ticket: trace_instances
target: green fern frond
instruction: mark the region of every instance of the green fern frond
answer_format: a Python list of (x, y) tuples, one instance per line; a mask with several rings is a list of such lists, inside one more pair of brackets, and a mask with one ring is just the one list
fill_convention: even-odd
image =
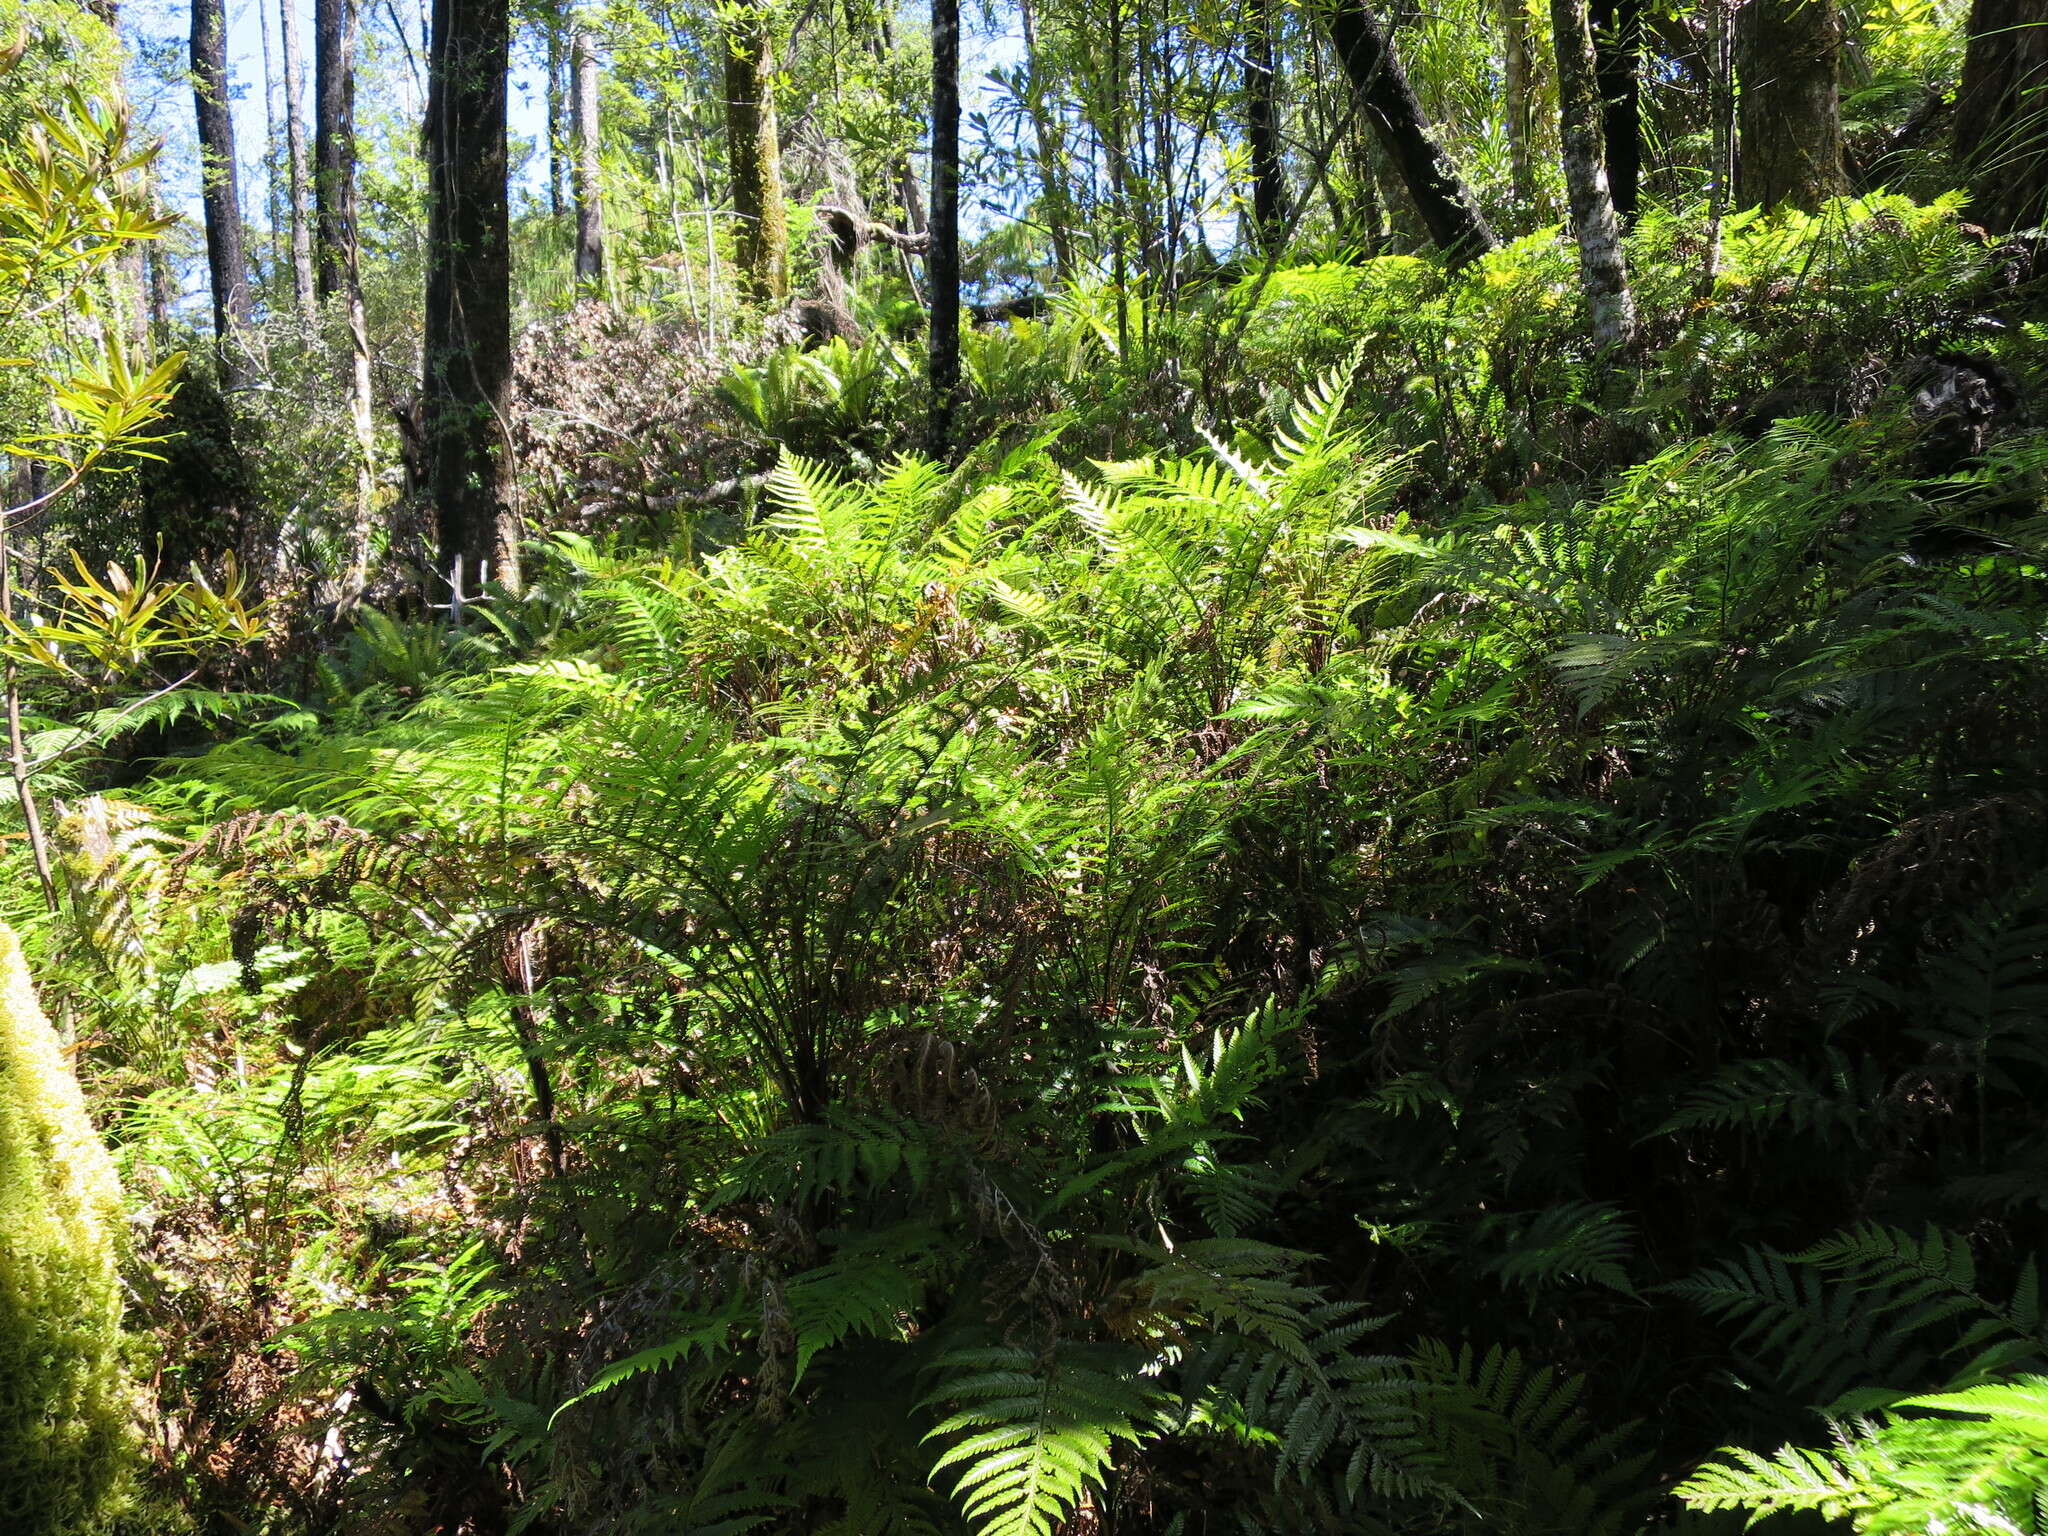
[(1138, 1443), (1153, 1430), (1161, 1411), (1161, 1393), (1135, 1371), (1140, 1362), (1128, 1351), (1103, 1346), (1064, 1345), (1048, 1359), (1009, 1345), (954, 1350), (939, 1360), (927, 1407), (950, 1411), (926, 1439), (952, 1442), (931, 1468), (933, 1479), (951, 1471), (963, 1511), (980, 1536), (1053, 1536), (1085, 1496), (1103, 1487), (1116, 1441)]
[(1507, 1285), (1539, 1292), (1568, 1281), (1590, 1282), (1632, 1297), (1637, 1293), (1626, 1268), (1635, 1251), (1634, 1225), (1619, 1208), (1605, 1202), (1571, 1201), (1545, 1208), (1526, 1219), (1509, 1223), (1505, 1249), (1487, 1265)]

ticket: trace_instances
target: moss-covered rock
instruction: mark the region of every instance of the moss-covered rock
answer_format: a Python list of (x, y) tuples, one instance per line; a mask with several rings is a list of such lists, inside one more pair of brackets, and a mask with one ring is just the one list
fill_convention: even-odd
[(117, 1262), (122, 1220), (121, 1196), (113, 1165), (86, 1112), (82, 1091), (64, 1051), (35, 998), (19, 943), (11, 930), (0, 924), (0, 1531), (10, 1536), (78, 1536), (100, 1529), (121, 1502), (133, 1456), (133, 1395), (124, 1366)]

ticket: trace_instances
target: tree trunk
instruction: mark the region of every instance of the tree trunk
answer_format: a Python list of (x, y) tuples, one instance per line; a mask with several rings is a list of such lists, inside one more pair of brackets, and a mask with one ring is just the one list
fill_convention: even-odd
[(1033, 0), (1018, 0), (1025, 48), (1024, 66), (1028, 108), (1034, 129), (1041, 190), (1040, 200), (1054, 256), (1056, 278), (1071, 281), (1077, 271), (1074, 247), (1074, 204), (1068, 177), (1063, 131), (1048, 109), (1044, 77), (1045, 61), (1038, 42)]
[[(172, 314), (178, 298), (170, 258), (162, 248), (162, 240), (148, 241), (143, 253), (147, 288), (148, 335), (151, 348), (160, 351), (169, 350), (172, 338)], [(167, 212), (153, 195), (150, 203), (152, 216), (162, 216)]]
[(1499, 242), (1448, 157), (1432, 137), (1418, 101), (1389, 39), (1363, 0), (1337, 0), (1327, 19), (1332, 41), (1367, 117), (1403, 182), (1432, 239), (1455, 264), (1469, 261), (1495, 248)]
[(930, 414), (929, 429), (930, 453), (943, 460), (950, 448), (960, 375), (960, 269), (958, 215), (959, 151), (959, 0), (931, 0), (932, 83), (930, 244), (927, 261), (931, 306), (929, 349)]
[(569, 93), (564, 80), (567, 63), (562, 42), (561, 17), (551, 14), (543, 24), (546, 47), (546, 76), (545, 99), (547, 143), (549, 167), (549, 205), (551, 214), (559, 218), (565, 212), (563, 191), (567, 170), (565, 163), (563, 121), (566, 114), (565, 100)]
[(320, 298), (330, 298), (344, 289), (355, 239), (355, 151), (353, 133), (353, 55), (358, 19), (356, 0), (314, 0), (316, 37), (314, 222), (317, 287)]
[(216, 339), (224, 378), (232, 385), (247, 376), (247, 331), (250, 321), (250, 303), (237, 182), (233, 125), (228, 97), (224, 0), (192, 0), (190, 52), (202, 170), (202, 195)]
[(1642, 0), (1592, 0), (1591, 10), (1597, 82), (1602, 111), (1602, 133), (1609, 190), (1615, 210), (1625, 222), (1633, 222), (1639, 206), (1642, 150), (1640, 114), (1640, 66), (1643, 38)]
[(465, 596), (480, 592), (487, 573), (515, 591), (518, 585), (517, 533), (505, 423), (512, 366), (506, 124), (506, 78), (509, 56), (508, 0), (434, 0), (426, 129), (429, 193), (428, 266), (425, 324), (423, 410), (428, 488), (436, 509), (442, 576), (458, 581)]
[(788, 236), (773, 85), (775, 68), (771, 13), (764, 0), (751, 0), (727, 22), (725, 67), (728, 152), (734, 206), (738, 221), (738, 259), (747, 285), (756, 300), (778, 306), (789, 294)]
[[(314, 210), (306, 211), (303, 177), (296, 194), (301, 228), (310, 223), (318, 246), (317, 287), (320, 297), (342, 296), (350, 357), (348, 404), (356, 450), (356, 482), (345, 568), (341, 576), (342, 602), (351, 604), (361, 593), (367, 577), (375, 487), (375, 448), (370, 357), (360, 279), (360, 256), (356, 226), (355, 149), (353, 133), (354, 47), (359, 14), (356, 0), (315, 0), (316, 71)], [(294, 153), (303, 168), (303, 128)]]
[(1273, 44), (1273, 17), (1270, 0), (1254, 0), (1245, 43), (1244, 88), (1246, 107), (1246, 135), (1252, 179), (1252, 220), (1259, 248), (1264, 255), (1273, 255), (1283, 233), (1285, 220), (1285, 184), (1281, 149), (1278, 85)]
[(265, 174), (265, 204), (271, 260), (276, 271), (273, 275), (281, 274), (288, 259), (288, 220), (283, 193), (285, 179), (278, 157), (278, 149), (283, 140), (283, 132), (279, 117), (280, 90), (271, 9), (259, 0), (257, 7), (262, 68), (266, 148), (262, 158)]
[(1620, 226), (1605, 172), (1601, 128), (1601, 109), (1594, 48), (1583, 0), (1550, 0), (1557, 63), (1562, 134), (1562, 161), (1573, 229), (1580, 255), (1581, 281), (1591, 314), (1595, 344), (1605, 350), (1626, 345), (1634, 338), (1635, 314), (1620, 244)]
[(574, 74), (572, 110), (573, 128), (576, 141), (575, 192), (577, 231), (575, 266), (578, 283), (597, 287), (603, 276), (603, 222), (600, 162), (599, 67), (593, 38), (587, 27), (578, 24), (571, 43)]
[(1525, 0), (1499, 0), (1498, 9), (1502, 30), (1503, 88), (1506, 134), (1510, 165), (1511, 191), (1518, 218), (1533, 218), (1537, 204), (1536, 155), (1533, 146), (1535, 122), (1534, 97), (1534, 57)]
[(1955, 146), (1973, 195), (1971, 218), (2000, 233), (2040, 226), (2048, 215), (2048, 5), (2041, 0), (1974, 0), (1969, 20), (1967, 49), (1955, 107)]
[(1741, 203), (1771, 210), (1787, 203), (1809, 212), (1847, 189), (1836, 70), (1843, 41), (1841, 20), (1833, 0), (1749, 0), (1740, 13), (1736, 39), (1739, 98), (1738, 193)]
[(303, 68), (293, 0), (279, 0), (284, 78), (284, 122), (288, 156), (288, 179), (295, 300), (301, 317), (313, 314), (314, 294), (308, 160), (303, 111)]

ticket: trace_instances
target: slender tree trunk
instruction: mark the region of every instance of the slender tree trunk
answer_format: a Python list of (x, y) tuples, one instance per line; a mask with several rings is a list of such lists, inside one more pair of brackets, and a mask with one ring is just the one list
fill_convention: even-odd
[[(150, 346), (158, 350), (168, 349), (171, 338), (171, 317), (177, 298), (169, 257), (162, 249), (162, 241), (152, 240), (143, 253), (147, 286), (147, 308)], [(161, 215), (164, 211), (158, 201), (152, 196), (152, 215)]]
[(1252, 180), (1252, 219), (1261, 254), (1271, 256), (1284, 233), (1286, 192), (1281, 149), (1277, 75), (1273, 43), (1273, 16), (1270, 0), (1253, 0), (1247, 27), (1243, 86), (1246, 106), (1246, 136)]
[(285, 171), (277, 152), (284, 138), (279, 116), (280, 89), (271, 9), (260, 0), (257, 6), (263, 79), (263, 97), (266, 137), (262, 161), (265, 173), (265, 202), (271, 261), (280, 274), (289, 258), (288, 223), (284, 193)]
[(349, 399), (352, 432), (356, 443), (356, 474), (346, 569), (342, 579), (344, 604), (352, 605), (360, 596), (367, 582), (373, 530), (376, 476), (371, 362), (356, 251), (351, 247), (345, 295), (351, 369)]
[(1620, 225), (1607, 183), (1601, 136), (1601, 102), (1598, 92), (1595, 54), (1583, 0), (1551, 0), (1562, 124), (1562, 160), (1573, 229), (1580, 254), (1581, 280), (1591, 314), (1595, 343), (1604, 350), (1624, 346), (1634, 338), (1635, 314), (1621, 249)]
[(775, 64), (771, 14), (764, 0), (748, 0), (727, 26), (725, 67), (728, 152), (734, 206), (738, 221), (738, 261), (749, 289), (759, 301), (779, 306), (789, 294), (788, 238), (777, 119), (773, 91)]
[[(354, 603), (367, 579), (375, 490), (375, 444), (370, 353), (362, 294), (356, 212), (356, 161), (353, 125), (354, 49), (359, 14), (357, 0), (315, 0), (315, 202), (311, 221), (318, 252), (317, 289), (321, 298), (342, 297), (349, 347), (349, 410), (356, 451), (355, 491), (342, 596), (343, 603)], [(431, 301), (433, 253), (430, 249), (429, 349), (435, 345)], [(440, 158), (429, 144), (430, 195)], [(441, 40), (438, 29), (428, 35), (430, 49)], [(430, 78), (429, 134), (432, 138), (432, 83)]]
[[(115, 300), (129, 343), (140, 352), (150, 349), (149, 274), (145, 246), (153, 248), (161, 242), (126, 242), (116, 258)], [(155, 201), (149, 169), (144, 168), (123, 174), (120, 184), (135, 196), (137, 204), (153, 208)], [(121, 30), (118, 6), (111, 0), (88, 7), (117, 36)], [(118, 74), (108, 83), (113, 105), (124, 111), (129, 110), (124, 82)]]
[(1738, 190), (1741, 203), (1772, 209), (1788, 203), (1811, 213), (1826, 199), (1847, 190), (1836, 70), (1843, 42), (1841, 18), (1833, 0), (1749, 0), (1739, 14), (1736, 42), (1738, 79), (1740, 84)]
[(453, 573), (467, 596), (479, 592), (486, 574), (517, 590), (517, 520), (511, 503), (512, 475), (505, 424), (512, 367), (506, 125), (506, 77), (509, 60), (508, 0), (433, 0), (426, 137), (429, 184), (428, 264), (423, 396), (428, 488), (435, 504), (443, 575)]
[(544, 24), (546, 51), (546, 126), (549, 167), (549, 212), (558, 219), (565, 211), (564, 186), (568, 173), (567, 158), (564, 148), (567, 136), (563, 127), (573, 80), (565, 81), (569, 65), (563, 42), (561, 17), (552, 14)]
[(603, 274), (603, 222), (600, 155), (599, 68), (594, 42), (588, 26), (579, 23), (572, 38), (573, 79), (572, 117), (576, 143), (575, 188), (577, 231), (575, 266), (579, 283), (595, 287), (601, 283)]
[(1733, 0), (1707, 0), (1707, 96), (1711, 122), (1710, 143), (1709, 225), (1706, 258), (1697, 290), (1701, 298), (1711, 295), (1718, 281), (1722, 252), (1723, 227), (1730, 208), (1733, 185), (1736, 131), (1736, 106), (1733, 87)]
[[(49, 851), (31, 778), (20, 705), (19, 668), (11, 657), (0, 663), (0, 713), (4, 713), (9, 771), (22, 817), (36, 875), (48, 911), (55, 915), (60, 909)], [(14, 617), (9, 513), (0, 505), (0, 614)]]
[(930, 413), (929, 430), (930, 451), (935, 458), (944, 459), (950, 449), (960, 376), (960, 271), (958, 213), (959, 155), (959, 0), (931, 0), (932, 85), (931, 152), (931, 221), (927, 264), (931, 303), (929, 350)]
[(234, 133), (228, 97), (224, 0), (192, 0), (190, 52), (202, 170), (202, 193), (216, 338), (224, 377), (232, 384), (240, 382), (248, 373), (247, 334), (251, 311), (236, 172)]
[(1107, 112), (1100, 134), (1106, 163), (1111, 219), (1111, 275), (1115, 294), (1119, 358), (1127, 357), (1130, 351), (1128, 239), (1132, 225), (1131, 172), (1126, 146), (1124, 30), (1125, 0), (1108, 0)]
[(1038, 41), (1033, 0), (1018, 0), (1025, 48), (1024, 65), (1028, 108), (1036, 142), (1041, 194), (1040, 201), (1053, 251), (1056, 277), (1069, 282), (1077, 272), (1073, 242), (1074, 206), (1068, 178), (1063, 131), (1048, 106), (1044, 75), (1046, 63)]
[(288, 156), (288, 184), (295, 300), (301, 317), (313, 314), (315, 289), (313, 273), (309, 167), (303, 112), (303, 68), (296, 17), (292, 0), (279, 0), (284, 80), (284, 122)]
[(316, 37), (314, 222), (317, 289), (322, 300), (343, 292), (355, 239), (355, 154), (353, 120), (354, 75), (353, 58), (358, 19), (356, 0), (314, 0)]
[(1602, 107), (1602, 134), (1609, 188), (1615, 210), (1625, 222), (1633, 222), (1639, 206), (1642, 151), (1640, 112), (1640, 68), (1643, 39), (1642, 0), (1592, 0), (1591, 13), (1598, 89)]
[(2048, 5), (2041, 0), (1974, 0), (1969, 20), (1967, 49), (1955, 107), (1955, 146), (1972, 192), (1971, 218), (1998, 233), (2039, 226), (2048, 219)]
[(1338, 0), (1326, 15), (1333, 44), (1371, 125), (1397, 170), (1432, 239), (1453, 262), (1469, 261), (1495, 248), (1499, 242), (1449, 158), (1432, 137), (1420, 105), (1388, 37), (1364, 0)]
[(1534, 57), (1525, 0), (1499, 0), (1498, 10), (1502, 33), (1504, 111), (1509, 155), (1512, 198), (1519, 218), (1533, 218), (1537, 202), (1536, 157), (1533, 145), (1535, 120), (1534, 101)]

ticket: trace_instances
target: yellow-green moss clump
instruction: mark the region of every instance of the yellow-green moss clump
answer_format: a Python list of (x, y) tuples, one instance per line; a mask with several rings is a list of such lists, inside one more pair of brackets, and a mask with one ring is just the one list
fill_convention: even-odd
[(124, 1368), (117, 1259), (123, 1208), (114, 1167), (86, 1112), (83, 1095), (58, 1038), (39, 1008), (16, 935), (0, 924), (0, 1531), (9, 1536), (76, 1536), (96, 1530), (111, 1514), (131, 1466), (132, 1396)]

